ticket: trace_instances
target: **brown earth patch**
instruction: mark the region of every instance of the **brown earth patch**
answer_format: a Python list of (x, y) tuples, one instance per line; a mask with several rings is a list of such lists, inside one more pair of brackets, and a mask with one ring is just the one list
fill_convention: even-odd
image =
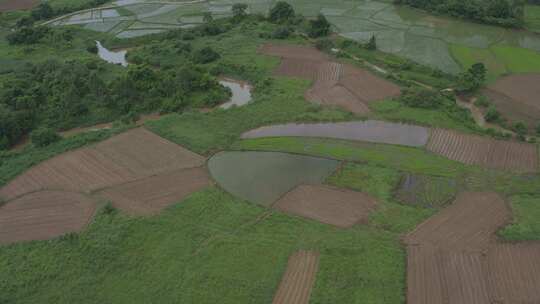
[(0, 0), (0, 12), (5, 12), (19, 10), (27, 10), (32, 8), (37, 5), (40, 1), (38, 0)]
[(141, 215), (155, 214), (173, 203), (179, 202), (191, 194), (200, 190), (210, 185), (210, 179), (206, 170), (202, 168), (194, 168), (190, 169), (183, 169), (161, 174), (140, 180), (117, 186), (102, 191), (98, 194), (104, 198), (112, 201), (113, 206), (125, 211), (130, 214)]
[(433, 130), (426, 148), (432, 152), (442, 155), (453, 160), (472, 165), (477, 165), (489, 168), (499, 169), (523, 172), (536, 172), (538, 168), (538, 158), (537, 147), (531, 144), (490, 139), (485, 137), (471, 135), (461, 134), (454, 131), (439, 129)]
[(0, 243), (9, 243), (21, 241), (38, 240), (50, 239), (67, 233), (80, 231), (88, 224), (95, 211), (96, 206), (94, 201), (86, 196), (77, 193), (57, 191), (40, 191), (23, 196), (0, 207)]
[(493, 193), (465, 193), (458, 196), (454, 204), (426, 221), (406, 237), (407, 249), (407, 284), (408, 288), (407, 302), (418, 304), (456, 304), (471, 303), (475, 304), (510, 303), (539, 303), (540, 296), (540, 243), (508, 244), (497, 242), (495, 235), (496, 231), (509, 220), (510, 212), (502, 198)]
[(357, 114), (365, 114), (369, 112), (368, 103), (399, 95), (401, 90), (397, 85), (376, 76), (366, 70), (332, 61), (327, 55), (313, 48), (301, 46), (265, 44), (258, 50), (265, 55), (278, 56), (282, 58), (281, 63), (274, 73), (281, 76), (298, 77), (314, 81), (313, 85), (305, 94), (306, 99), (314, 103), (330, 106), (337, 106)]
[(540, 118), (540, 99), (537, 97), (540, 96), (540, 74), (531, 73), (529, 74), (517, 74), (504, 77), (500, 79), (493, 84), (489, 86), (485, 93), (493, 102), (502, 114), (512, 120), (522, 120), (532, 125), (536, 124)]
[(319, 255), (317, 252), (301, 250), (291, 255), (288, 262), (287, 268), (283, 276), (277, 291), (274, 297), (272, 304), (308, 304), (309, 302), (311, 291), (315, 280), (319, 265)]
[(274, 204), (273, 208), (289, 213), (312, 219), (328, 224), (344, 228), (347, 228), (361, 222), (367, 222), (370, 212), (377, 206), (377, 201), (366, 194), (359, 192), (326, 186), (316, 185), (302, 185), (291, 191)]

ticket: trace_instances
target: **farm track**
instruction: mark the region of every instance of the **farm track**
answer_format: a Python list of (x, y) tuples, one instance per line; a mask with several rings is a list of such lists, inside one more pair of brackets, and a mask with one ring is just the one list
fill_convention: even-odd
[[(42, 163), (28, 170), (0, 189), (0, 200), (8, 202), (0, 208), (0, 222), (3, 215), (26, 220), (20, 221), (3, 220), (1, 231), (20, 231), (21, 237), (14, 237), (14, 241), (21, 240), (42, 239), (80, 230), (83, 215), (78, 214), (78, 201), (89, 202), (82, 193), (90, 194), (105, 188), (103, 198), (113, 200), (114, 205), (130, 213), (143, 215), (156, 213), (167, 206), (181, 200), (190, 194), (209, 185), (210, 181), (207, 171), (201, 168), (205, 162), (204, 158), (164, 139), (142, 128), (138, 128), (115, 136), (94, 146), (65, 153)], [(54, 201), (66, 208), (60, 211)], [(47, 228), (42, 231), (35, 228), (41, 225)], [(0, 236), (0, 241), (7, 240), (7, 236)], [(41, 206), (37, 202), (41, 200), (46, 201)], [(46, 203), (50, 199), (54, 203)], [(95, 202), (89, 205), (96, 206)]]
[(258, 49), (261, 54), (280, 57), (282, 61), (274, 73), (275, 75), (304, 78), (313, 81), (313, 85), (305, 94), (306, 99), (314, 103), (330, 106), (337, 106), (357, 114), (364, 114), (369, 113), (368, 103), (399, 95), (400, 91), (399, 87), (390, 82), (376, 76), (367, 71), (351, 66), (332, 61), (327, 55), (313, 48), (300, 46), (267, 44)]
[(462, 193), (456, 200), (453, 205), (443, 210), (422, 224), (404, 239), (407, 246), (407, 302), (418, 304), (460, 304), (464, 303), (479, 304), (504, 303), (538, 303), (540, 299), (540, 243), (525, 243), (513, 244), (497, 242), (495, 234), (498, 229), (510, 220), (510, 211), (503, 200), (494, 193)]
[(359, 223), (367, 223), (370, 212), (374, 210), (378, 204), (375, 199), (364, 193), (327, 186), (317, 185), (301, 185), (289, 192), (274, 204), (273, 208), (280, 210), (287, 213), (312, 219), (324, 223), (343, 228), (348, 228)]
[(288, 262), (287, 268), (283, 276), (277, 291), (274, 297), (272, 304), (308, 304), (310, 298), (311, 290), (314, 284), (319, 265), (319, 255), (317, 252), (301, 250), (291, 255)]
[(538, 154), (537, 147), (531, 144), (497, 140), (487, 138), (473, 135), (460, 134), (454, 131), (439, 129), (434, 129), (427, 145), (427, 149), (432, 152), (442, 155), (450, 159), (471, 165), (477, 165), (489, 168), (523, 172), (536, 172), (538, 169)]

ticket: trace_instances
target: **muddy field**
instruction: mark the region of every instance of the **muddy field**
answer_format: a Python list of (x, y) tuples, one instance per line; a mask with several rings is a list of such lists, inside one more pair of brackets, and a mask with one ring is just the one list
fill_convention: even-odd
[[(76, 217), (78, 205), (72, 202), (82, 194), (72, 194), (76, 192), (90, 194), (106, 188), (101, 197), (113, 201), (114, 205), (133, 214), (152, 214), (173, 203), (180, 201), (187, 196), (209, 184), (209, 177), (206, 171), (200, 167), (204, 165), (205, 159), (142, 128), (137, 128), (113, 137), (96, 145), (65, 153), (44, 162), (28, 170), (0, 189), (0, 200), (7, 202), (0, 212), (0, 223), (3, 215), (11, 216), (10, 209), (20, 213), (26, 220), (21, 224), (30, 227), (21, 231), (24, 236), (21, 240), (46, 238), (68, 232), (80, 227), (80, 219)], [(40, 200), (45, 201), (45, 206), (51, 206), (50, 210), (40, 210), (37, 205)], [(41, 225), (47, 228), (42, 232), (32, 227)], [(74, 207), (58, 210), (70, 202)], [(10, 227), (17, 227), (14, 222), (4, 221)], [(62, 197), (66, 192), (67, 198)]]
[(35, 240), (42, 240), (51, 238), (72, 232), (77, 232), (84, 228), (89, 222), (94, 213), (96, 204), (94, 200), (84, 195), (76, 193), (59, 191), (40, 191), (23, 196), (0, 207), (0, 244), (22, 241)]
[(540, 118), (540, 99), (537, 97), (540, 96), (540, 74), (516, 74), (501, 78), (493, 84), (485, 91), (486, 95), (490, 98), (502, 114), (512, 120), (522, 120), (528, 123), (533, 128)]
[(508, 223), (511, 216), (510, 211), (503, 199), (494, 193), (464, 193), (459, 195), (454, 204), (427, 220), (405, 238), (407, 246), (407, 302), (416, 304), (509, 303), (538, 303), (540, 299), (540, 243), (505, 244), (499, 242), (496, 237), (496, 230)]
[(374, 210), (377, 204), (375, 199), (364, 193), (327, 186), (306, 185), (302, 185), (289, 192), (272, 206), (284, 212), (308, 218), (339, 227), (344, 228), (348, 228), (358, 223), (367, 223), (370, 212)]
[(32, 8), (37, 5), (40, 1), (38, 0), (0, 0), (0, 12), (5, 12), (17, 10), (28, 10)]
[(267, 55), (281, 57), (282, 61), (274, 73), (281, 76), (296, 77), (307, 79), (313, 81), (313, 85), (305, 94), (306, 99), (314, 103), (330, 106), (337, 106), (357, 114), (365, 114), (369, 112), (368, 103), (399, 95), (400, 91), (398, 86), (384, 79), (378, 77), (365, 70), (349, 65), (345, 65), (333, 61), (325, 54), (313, 48), (299, 46), (267, 44), (260, 48), (260, 52)]
[(483, 166), (483, 167), (523, 172), (536, 172), (538, 169), (538, 158), (537, 147), (531, 144), (515, 142), (494, 140), (489, 138), (471, 135), (467, 135), (448, 130), (437, 129), (432, 131), (427, 147), (429, 151), (442, 155), (450, 159), (467, 164)]
[(210, 179), (206, 170), (202, 168), (194, 168), (190, 169), (183, 169), (153, 176), (144, 179), (113, 187), (101, 191), (98, 195), (103, 198), (112, 202), (113, 206), (130, 214), (139, 215), (144, 215), (155, 214), (172, 204), (179, 202), (191, 194), (200, 190), (210, 185)]
[(391, 123), (380, 121), (369, 120), (365, 121), (334, 123), (302, 124), (287, 124), (262, 127), (242, 134), (242, 138), (246, 139), (250, 138), (273, 137), (309, 137), (330, 138), (391, 144), (418, 147), (426, 145), (429, 137), (429, 129), (422, 127), (395, 123)]
[(302, 250), (290, 255), (287, 267), (273, 300), (272, 304), (308, 304), (309, 302), (311, 291), (315, 281), (319, 265), (319, 254), (316, 252)]

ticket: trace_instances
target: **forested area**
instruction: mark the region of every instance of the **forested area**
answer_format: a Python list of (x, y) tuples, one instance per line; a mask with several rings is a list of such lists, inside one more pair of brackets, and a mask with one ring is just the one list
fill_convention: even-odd
[[(524, 0), (395, 0), (395, 4), (404, 4), (429, 11), (460, 18), (463, 18), (490, 24), (494, 24), (507, 27), (523, 27), (524, 4)], [(538, 1), (536, 0), (528, 0), (531, 1)]]

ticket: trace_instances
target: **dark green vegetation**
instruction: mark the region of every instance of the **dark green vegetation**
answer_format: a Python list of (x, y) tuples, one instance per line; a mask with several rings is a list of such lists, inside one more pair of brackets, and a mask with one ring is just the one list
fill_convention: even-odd
[(500, 236), (509, 240), (518, 240), (522, 241), (533, 240), (540, 240), (540, 197), (537, 193), (533, 195), (518, 195), (510, 197), (510, 200), (514, 217), (514, 223), (508, 226), (500, 232)]
[(509, 27), (522, 27), (524, 20), (524, 2), (520, 0), (432, 0), (393, 0), (397, 4), (406, 4), (418, 8), (424, 9), (429, 11), (461, 18)]

